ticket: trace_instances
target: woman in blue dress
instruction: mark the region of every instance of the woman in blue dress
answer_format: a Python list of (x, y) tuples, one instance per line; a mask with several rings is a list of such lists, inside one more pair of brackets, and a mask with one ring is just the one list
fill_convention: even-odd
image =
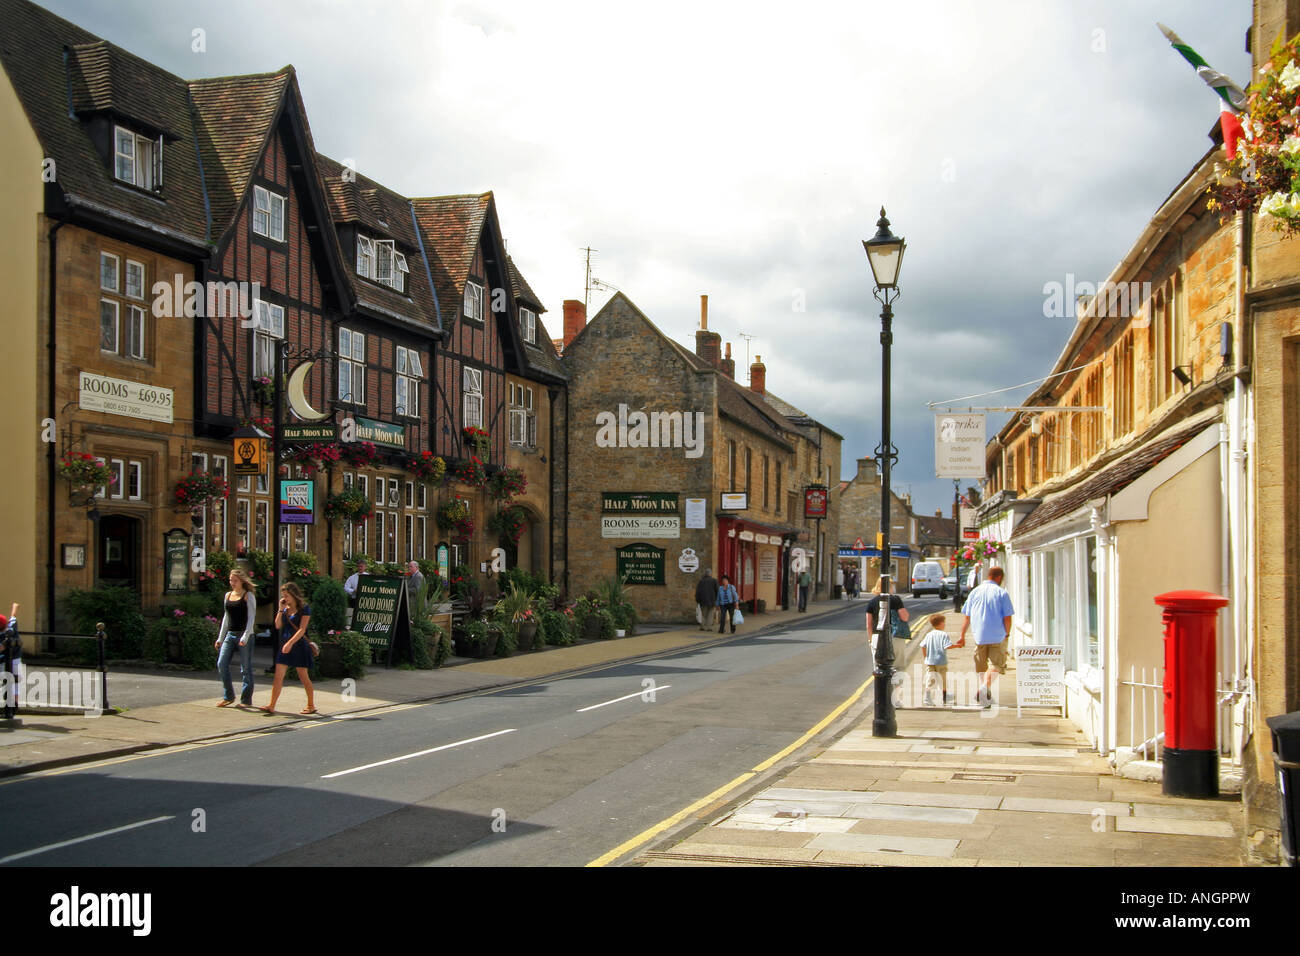
[(259, 709), (273, 715), (282, 687), (287, 667), (294, 667), (306, 693), (307, 707), (299, 712), (305, 716), (318, 713), (314, 705), (314, 690), (308, 671), (312, 662), (313, 650), (307, 635), (311, 611), (297, 585), (289, 583), (282, 586), (279, 605), (275, 620), (275, 624), (280, 636), (275, 657), (275, 669), (270, 704)]

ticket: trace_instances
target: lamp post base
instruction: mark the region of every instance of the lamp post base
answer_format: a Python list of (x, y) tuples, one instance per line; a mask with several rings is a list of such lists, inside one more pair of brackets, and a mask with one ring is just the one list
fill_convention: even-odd
[(891, 666), (875, 672), (875, 697), (872, 737), (897, 737), (897, 723), (892, 698), (894, 672)]

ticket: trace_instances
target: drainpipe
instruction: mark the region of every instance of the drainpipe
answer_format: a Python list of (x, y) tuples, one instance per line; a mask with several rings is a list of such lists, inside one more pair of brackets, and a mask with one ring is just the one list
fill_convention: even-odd
[[(56, 302), (57, 280), (57, 233), (65, 223), (57, 220), (47, 233), (48, 300), (47, 309), (49, 326), (47, 348), (47, 417), (57, 425), (56, 388), (55, 384), (57, 348)], [(46, 607), (44, 630), (55, 631), (55, 549), (56, 545), (55, 510), (55, 498), (57, 481), (56, 442), (48, 442), (46, 456), (46, 491), (47, 495), (46, 534), (47, 553), (46, 572)]]
[[(1253, 701), (1252, 624), (1253, 593), (1246, 565), (1246, 538), (1253, 533), (1249, 520), (1243, 522), (1243, 512), (1251, 512), (1254, 503), (1245, 498), (1247, 458), (1245, 406), (1251, 399), (1243, 388), (1242, 377), (1245, 367), (1245, 290), (1247, 278), (1246, 246), (1250, 221), (1244, 213), (1238, 213), (1235, 237), (1236, 294), (1233, 351), (1235, 373), (1229, 421), (1230, 434), (1229, 491), (1232, 589), (1224, 594), (1232, 598), (1233, 648), (1233, 687), (1240, 690), (1243, 677), (1249, 696)], [(1234, 707), (1234, 731), (1231, 742), (1234, 764), (1240, 763), (1245, 734), (1249, 731), (1245, 710)]]

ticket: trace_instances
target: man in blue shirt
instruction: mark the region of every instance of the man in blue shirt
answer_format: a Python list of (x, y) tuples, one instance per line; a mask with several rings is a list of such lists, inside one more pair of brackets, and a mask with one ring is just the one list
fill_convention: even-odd
[(990, 568), (986, 581), (971, 591), (962, 610), (966, 618), (961, 631), (963, 642), (968, 631), (973, 629), (976, 641), (975, 658), (975, 671), (982, 676), (982, 686), (977, 693), (977, 701), (987, 708), (992, 704), (992, 686), (995, 676), (1005, 672), (1008, 640), (1014, 611), (1010, 597), (1002, 587), (1003, 569)]

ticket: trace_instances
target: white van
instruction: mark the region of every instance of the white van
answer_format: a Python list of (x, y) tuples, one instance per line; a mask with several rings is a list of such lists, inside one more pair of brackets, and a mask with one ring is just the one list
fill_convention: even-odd
[(943, 575), (941, 565), (934, 561), (919, 562), (913, 567), (911, 579), (911, 596), (914, 598), (926, 593), (941, 595), (944, 589)]

